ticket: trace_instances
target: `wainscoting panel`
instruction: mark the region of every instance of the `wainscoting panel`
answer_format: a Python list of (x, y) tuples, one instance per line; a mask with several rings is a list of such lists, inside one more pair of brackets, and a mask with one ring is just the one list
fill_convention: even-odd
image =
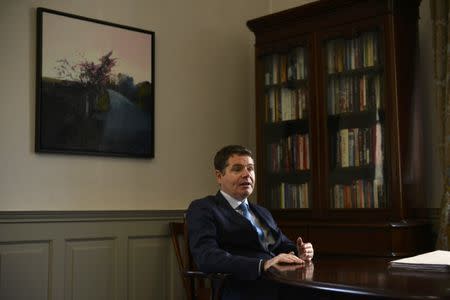
[(156, 299), (167, 299), (167, 293), (169, 286), (167, 278), (167, 268), (165, 267), (169, 265), (168, 254), (169, 252), (167, 240), (161, 237), (141, 237), (137, 238), (130, 238), (128, 243), (129, 247), (129, 276), (129, 300), (151, 299), (153, 296)]
[(69, 240), (66, 245), (65, 282), (65, 291), (67, 300), (104, 300), (117, 299), (117, 285), (116, 274), (117, 264), (116, 245), (114, 239), (99, 239), (97, 240)]
[(5, 300), (21, 300), (29, 299), (44, 300), (48, 299), (49, 269), (49, 255), (51, 242), (46, 241), (40, 242), (20, 242), (8, 243), (2, 242), (0, 245), (0, 299)]
[(184, 211), (129, 211), (121, 212), (0, 212), (0, 300), (7, 300), (92, 300), (173, 300), (184, 299), (184, 293), (173, 248), (171, 242), (168, 223), (182, 220)]

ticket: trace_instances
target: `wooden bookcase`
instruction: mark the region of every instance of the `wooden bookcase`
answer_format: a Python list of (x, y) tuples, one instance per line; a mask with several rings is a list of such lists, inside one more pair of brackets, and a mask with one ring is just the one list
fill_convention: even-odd
[(413, 213), (412, 204), (423, 201), (421, 183), (406, 175), (411, 165), (409, 143), (413, 121), (409, 115), (414, 71), (414, 56), (417, 43), (419, 0), (323, 0), (248, 21), (247, 25), (256, 36), (255, 51), (258, 201), (270, 210), (285, 233), (293, 239), (299, 234), (314, 243), (317, 254), (342, 254), (380, 256), (405, 256), (426, 251), (430, 246), (430, 227)]

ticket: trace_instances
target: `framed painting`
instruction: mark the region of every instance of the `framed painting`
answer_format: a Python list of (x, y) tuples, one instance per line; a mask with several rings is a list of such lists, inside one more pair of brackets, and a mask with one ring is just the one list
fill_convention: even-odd
[(150, 158), (154, 157), (154, 97), (155, 93), (154, 60), (155, 36), (154, 32), (65, 13), (43, 8), (37, 8), (37, 52), (36, 85), (36, 124), (35, 147), (36, 152)]

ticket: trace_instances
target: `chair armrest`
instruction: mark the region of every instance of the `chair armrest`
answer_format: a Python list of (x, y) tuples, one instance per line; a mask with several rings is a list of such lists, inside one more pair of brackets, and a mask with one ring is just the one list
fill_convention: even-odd
[(227, 273), (207, 273), (199, 271), (184, 271), (183, 274), (186, 277), (200, 278), (204, 278), (212, 280), (224, 280), (230, 278), (231, 278), (231, 274)]

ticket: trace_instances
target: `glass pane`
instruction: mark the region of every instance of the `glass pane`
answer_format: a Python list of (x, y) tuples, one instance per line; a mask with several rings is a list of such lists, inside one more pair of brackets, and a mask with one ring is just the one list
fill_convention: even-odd
[(346, 71), (355, 70), (376, 66), (380, 64), (379, 37), (379, 31), (374, 31), (372, 32), (367, 32), (363, 33), (358, 36), (351, 39), (338, 38), (338, 39), (329, 40), (326, 45), (326, 52), (327, 70), (328, 74), (338, 73)]
[(283, 209), (288, 208), (310, 208), (309, 183), (298, 184), (294, 184), (283, 182), (277, 184), (273, 184), (270, 193), (270, 199), (269, 207), (274, 208), (279, 208)]
[(265, 147), (265, 179), (267, 183), (264, 187), (266, 198), (266, 205), (272, 208), (310, 208), (310, 150), (309, 127), (309, 109), (306, 47), (296, 47), (284, 53), (277, 53), (263, 57), (264, 69), (264, 125), (263, 136)]
[(363, 33), (351, 39), (340, 38), (328, 40), (325, 45), (325, 54), (327, 75), (325, 79), (326, 87), (326, 98), (328, 133), (330, 172), (329, 180), (330, 208), (339, 209), (384, 208), (388, 206), (385, 193), (384, 162), (384, 142), (383, 77), (383, 68), (379, 54), (379, 31), (372, 31)]

